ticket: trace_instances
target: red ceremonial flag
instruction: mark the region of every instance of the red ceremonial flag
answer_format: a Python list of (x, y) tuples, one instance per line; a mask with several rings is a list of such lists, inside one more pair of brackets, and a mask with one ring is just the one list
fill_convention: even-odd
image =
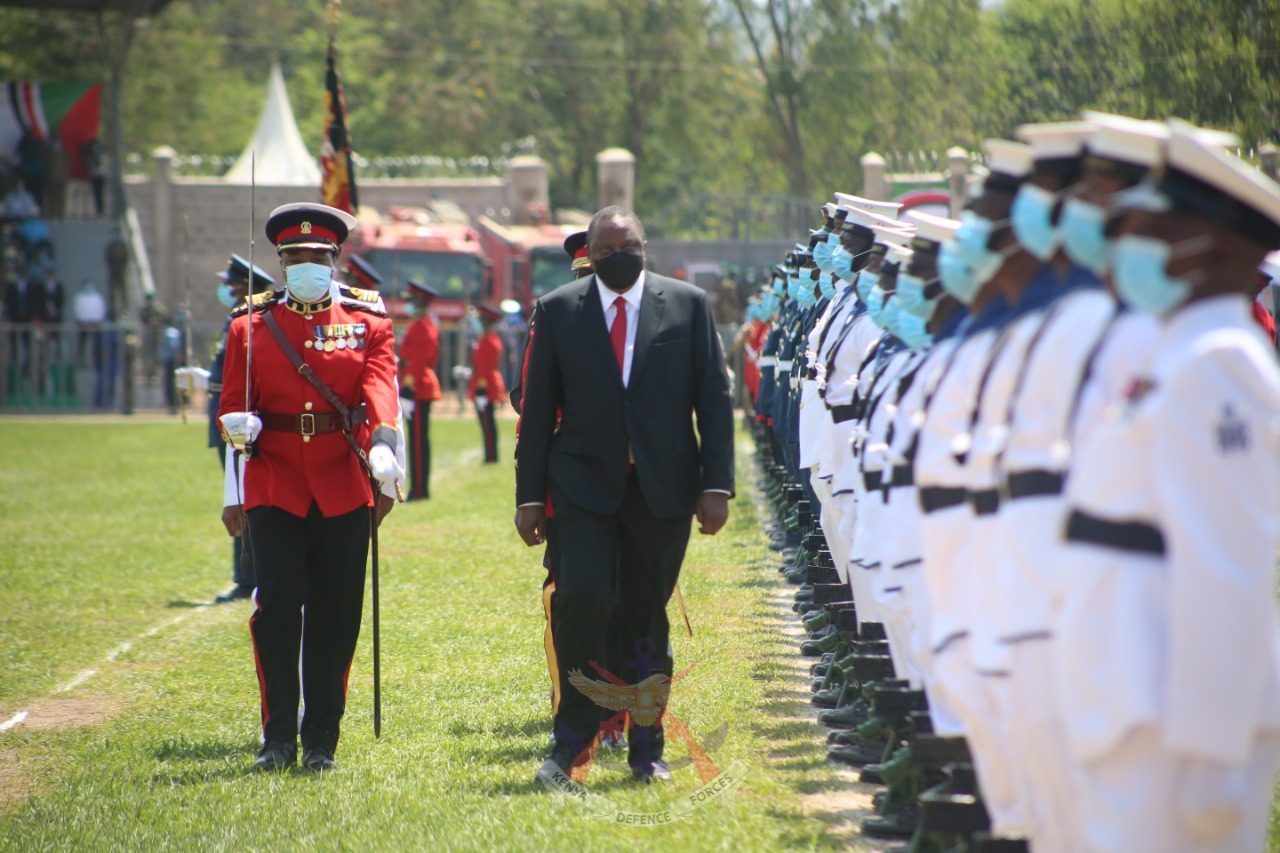
[(341, 84), (336, 64), (336, 52), (334, 42), (331, 37), (328, 49), (326, 79), (326, 133), (320, 151), (320, 159), (323, 172), (322, 183), (322, 201), (326, 204), (354, 214), (358, 204), (354, 167), (350, 138), (346, 124), (345, 107)]

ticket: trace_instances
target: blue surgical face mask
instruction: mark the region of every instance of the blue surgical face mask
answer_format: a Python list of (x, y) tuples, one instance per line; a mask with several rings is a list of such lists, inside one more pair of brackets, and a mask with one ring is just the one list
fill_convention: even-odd
[(830, 272), (831, 259), (835, 247), (826, 239), (820, 239), (813, 249), (812, 252), (815, 264), (822, 272)]
[(1136, 310), (1160, 316), (1168, 313), (1186, 301), (1200, 277), (1171, 277), (1165, 269), (1171, 259), (1199, 253), (1213, 246), (1213, 236), (1205, 235), (1170, 244), (1154, 238), (1136, 235), (1124, 235), (1116, 240), (1112, 260), (1112, 273), (1117, 293), (1122, 301)]
[(961, 218), (961, 225), (956, 234), (956, 238), (950, 245), (954, 246), (973, 275), (973, 292), (966, 303), (970, 303), (977, 292), (999, 269), (1007, 257), (1018, 250), (1017, 243), (1000, 250), (989, 249), (990, 238), (997, 227), (1005, 225), (1006, 221), (994, 222), (971, 211), (965, 211)]
[(885, 297), (885, 292), (881, 290), (877, 284), (869, 293), (866, 303), (869, 315), (874, 323), (884, 329), (883, 316)]
[(226, 309), (233, 309), (241, 300), (235, 297), (231, 286), (224, 282), (217, 287), (217, 299)]
[(924, 292), (931, 282), (927, 282), (920, 277), (906, 273), (899, 273), (897, 285), (897, 296), (902, 306), (903, 312), (927, 320), (931, 317), (936, 306), (936, 300), (927, 299)]
[(940, 282), (945, 290), (965, 305), (971, 304), (981, 285), (977, 280), (965, 257), (963, 248), (954, 241), (942, 245), (939, 252), (937, 264)]
[(880, 318), (883, 328), (891, 334), (898, 338), (898, 321), (902, 312), (901, 307), (897, 299), (893, 297), (886, 297), (883, 307), (880, 313)]
[(285, 267), (286, 282), (291, 295), (300, 302), (307, 303), (318, 302), (328, 294), (333, 271), (330, 265), (307, 262), (292, 265)]
[(1054, 208), (1058, 200), (1058, 194), (1029, 182), (1022, 185), (1015, 196), (1011, 209), (1011, 225), (1016, 239), (1029, 252), (1041, 261), (1047, 261), (1056, 253), (1061, 241), (1061, 234), (1052, 221)]
[(899, 313), (897, 321), (897, 330), (894, 334), (906, 345), (913, 350), (921, 350), (932, 342), (932, 336), (927, 330), (927, 319), (904, 310)]
[(819, 277), (818, 282), (818, 286), (823, 297), (829, 300), (835, 297), (836, 291), (835, 281), (832, 275), (828, 272), (823, 272)]
[(410, 317), (417, 317), (420, 313), (418, 307), (413, 301), (406, 301), (404, 308), (406, 315)]
[(865, 304), (869, 304), (870, 296), (873, 290), (879, 286), (880, 276), (879, 272), (872, 272), (865, 270), (859, 273), (856, 285), (856, 289), (859, 297)]
[(1064, 203), (1060, 226), (1063, 236), (1063, 248), (1069, 258), (1075, 263), (1099, 275), (1103, 274), (1109, 266), (1113, 243), (1105, 234), (1107, 211), (1100, 206), (1073, 197)]
[(836, 277), (846, 280), (851, 280), (853, 273), (853, 264), (854, 260), (853, 255), (842, 246), (836, 246), (833, 251), (831, 261), (831, 270)]
[(812, 306), (817, 303), (817, 298), (814, 287), (814, 283), (808, 276), (808, 271), (805, 271), (804, 275), (798, 278), (799, 287), (797, 293), (797, 303), (803, 308), (807, 308)]
[(794, 274), (788, 273), (787, 280), (786, 290), (788, 298), (794, 300), (798, 300), (801, 287), (799, 277)]
[(767, 321), (771, 321), (776, 317), (779, 306), (778, 296), (771, 292), (767, 292), (762, 296), (761, 305), (761, 319)]

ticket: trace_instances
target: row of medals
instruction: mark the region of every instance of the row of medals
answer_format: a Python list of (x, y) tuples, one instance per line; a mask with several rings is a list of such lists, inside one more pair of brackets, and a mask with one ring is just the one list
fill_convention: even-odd
[(321, 352), (332, 352), (345, 349), (359, 350), (365, 348), (366, 342), (367, 324), (356, 324), (318, 325), (312, 327), (313, 339), (304, 342), (304, 347)]

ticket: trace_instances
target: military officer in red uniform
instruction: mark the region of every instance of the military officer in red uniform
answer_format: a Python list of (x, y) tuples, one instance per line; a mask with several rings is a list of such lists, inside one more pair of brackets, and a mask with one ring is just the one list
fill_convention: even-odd
[[(340, 300), (331, 293), (336, 256), (356, 220), (345, 212), (319, 204), (298, 203), (277, 207), (268, 220), (265, 233), (277, 248), (287, 287), (254, 295), (251, 303), (235, 311), (227, 340), (225, 370), (219, 414), (225, 438), (236, 448), (247, 448), (240, 481), (224, 501), (223, 522), (233, 536), (245, 529), (259, 576), (250, 626), (261, 697), (263, 744), (256, 766), (269, 771), (293, 765), (300, 733), (307, 769), (332, 769), (346, 697), (349, 670), (361, 624), (365, 570), (371, 529), (390, 509), (394, 500), (373, 490), (370, 475), (390, 488), (400, 471), (396, 459), (398, 401), (393, 326), (373, 294), (347, 289)], [(300, 692), (306, 706), (300, 729), (298, 719)], [(303, 367), (309, 366), (319, 382), (308, 380)], [(246, 393), (246, 358), (250, 361), (249, 389)], [(367, 454), (367, 469), (355, 449)]]
[(429, 310), (440, 292), (417, 278), (409, 278), (406, 283), (407, 309), (414, 318), (408, 327), (400, 344), (401, 396), (405, 399), (409, 417), (408, 429), (410, 489), (407, 500), (428, 499), (431, 461), (431, 449), (429, 429), (431, 404), (443, 396), (435, 369), (439, 359), (439, 329)]
[(503, 349), (501, 340), (493, 325), (503, 316), (498, 309), (482, 304), (477, 309), (483, 332), (472, 347), (472, 368), (468, 396), (475, 406), (483, 434), (485, 463), (496, 463), (498, 459), (498, 438), (495, 419), (495, 409), (507, 395), (501, 371)]

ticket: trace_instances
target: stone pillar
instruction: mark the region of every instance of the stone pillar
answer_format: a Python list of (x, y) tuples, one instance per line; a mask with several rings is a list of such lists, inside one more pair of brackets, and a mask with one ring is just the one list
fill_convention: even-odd
[(153, 234), (147, 243), (151, 269), (158, 295), (168, 308), (172, 307), (177, 258), (182, 247), (176, 245), (175, 221), (177, 213), (174, 208), (172, 161), (177, 155), (172, 147), (162, 146), (152, 152), (155, 171), (153, 185), (154, 199)]
[(519, 156), (512, 159), (509, 164), (509, 173), (511, 192), (512, 223), (519, 225), (536, 224), (543, 221), (549, 221), (550, 208), (549, 203), (548, 171), (546, 162), (535, 156)]
[(953, 147), (947, 151), (950, 204), (950, 214), (952, 218), (958, 218), (966, 202), (968, 177), (970, 160), (968, 152), (964, 149), (959, 147)]
[(862, 156), (860, 161), (863, 172), (863, 183), (862, 196), (870, 200), (881, 201), (887, 201), (889, 196), (889, 189), (886, 170), (886, 160), (876, 152), (869, 152)]
[(1277, 169), (1278, 149), (1274, 144), (1268, 143), (1259, 147), (1258, 152), (1261, 163), (1261, 168), (1264, 173), (1273, 180), (1277, 180)]
[(599, 204), (601, 208), (613, 205), (633, 209), (634, 199), (635, 167), (635, 156), (628, 150), (621, 148), (608, 148), (598, 153), (597, 157), (599, 192)]

